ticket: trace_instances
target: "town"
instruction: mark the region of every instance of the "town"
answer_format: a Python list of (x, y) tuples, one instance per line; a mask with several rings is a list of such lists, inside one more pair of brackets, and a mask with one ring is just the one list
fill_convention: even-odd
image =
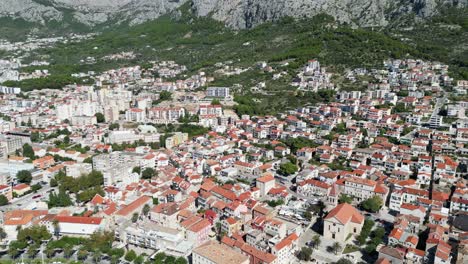
[[(380, 67), (349, 69), (337, 83), (334, 72), (312, 57), (288, 84), (299, 93), (320, 94), (326, 101), (280, 111), (275, 115), (261, 115), (237, 111), (236, 88), (211, 85), (218, 76), (239, 75), (251, 69), (232, 66), (230, 62), (217, 63), (216, 72), (192, 71), (174, 61), (158, 61), (100, 72), (76, 73), (76, 77), (90, 79), (92, 84), (72, 84), (59, 89), (43, 89), (24, 92), (18, 87), (1, 86), (0, 123), (0, 262), (11, 263), (45, 259), (60, 263), (217, 263), (228, 264), (349, 263), (412, 264), (421, 263), (468, 263), (468, 116), (468, 81), (454, 80), (449, 74), (449, 67), (441, 63), (414, 59), (384, 60)], [(25, 74), (20, 72), (20, 61), (0, 61), (2, 81), (41, 78), (50, 74), (46, 69)], [(271, 73), (274, 80), (284, 78), (286, 71), (261, 62), (252, 66)], [(106, 61), (135, 57), (130, 51), (106, 56)], [(252, 92), (265, 93), (266, 82), (251, 88)]]

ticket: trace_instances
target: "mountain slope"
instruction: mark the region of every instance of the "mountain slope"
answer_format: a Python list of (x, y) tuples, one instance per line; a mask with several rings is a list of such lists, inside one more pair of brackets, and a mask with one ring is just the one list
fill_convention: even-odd
[(361, 26), (384, 26), (389, 24), (393, 19), (410, 15), (419, 19), (430, 17), (437, 14), (438, 10), (442, 5), (447, 6), (466, 7), (468, 4), (468, 0), (354, 0), (297, 0), (293, 1), (285, 0), (277, 0), (272, 2), (271, 0), (193, 0), (193, 5), (194, 9), (199, 16), (206, 16), (211, 14), (216, 20), (223, 21), (229, 26), (237, 28), (249, 28), (267, 21), (273, 21), (285, 16), (298, 17), (311, 17), (320, 13), (324, 13), (332, 16), (339, 21)]
[(441, 5), (460, 7), (468, 7), (468, 0), (293, 0), (167, 0), (1, 0), (0, 5), (0, 18), (29, 23), (33, 23), (38, 29), (66, 29), (70, 31), (79, 31), (85, 28), (91, 30), (123, 24), (135, 25), (154, 19), (177, 9), (188, 2), (197, 16), (209, 16), (233, 28), (250, 28), (268, 21), (274, 21), (287, 16), (300, 18), (305, 17), (311, 17), (324, 12), (339, 21), (360, 26), (385, 26), (403, 18), (419, 19), (430, 17), (437, 13)]

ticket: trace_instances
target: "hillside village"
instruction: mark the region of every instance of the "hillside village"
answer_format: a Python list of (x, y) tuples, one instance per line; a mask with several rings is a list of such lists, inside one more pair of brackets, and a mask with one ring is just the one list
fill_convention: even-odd
[[(78, 77), (90, 78), (92, 85), (68, 85), (60, 90), (44, 89), (25, 92), (15, 87), (0, 86), (0, 183), (1, 237), (0, 261), (41, 258), (102, 263), (265, 263), (276, 264), (299, 263), (468, 263), (468, 191), (467, 180), (468, 148), (468, 81), (450, 78), (448, 66), (441, 63), (412, 59), (383, 61), (381, 69), (349, 69), (343, 77), (346, 82), (366, 89), (342, 89), (343, 85), (335, 82), (334, 73), (316, 59), (310, 59), (288, 85), (299, 92), (330, 94), (330, 100), (283, 111), (275, 115), (239, 114), (236, 99), (238, 87), (211, 86), (219, 75), (238, 75), (250, 69), (219, 65), (218, 72), (189, 72), (186, 66), (173, 61), (151, 61), (148, 65), (119, 68), (101, 72), (76, 73)], [(0, 67), (8, 70), (9, 77), (21, 78), (14, 62), (0, 61)], [(283, 78), (282, 70), (261, 62), (261, 69), (272, 73), (273, 78)], [(129, 53), (113, 54), (106, 59), (119, 59), (133, 55)], [(40, 71), (23, 78), (43, 78), (48, 72)], [(253, 88), (256, 93), (268, 87), (265, 82)]]

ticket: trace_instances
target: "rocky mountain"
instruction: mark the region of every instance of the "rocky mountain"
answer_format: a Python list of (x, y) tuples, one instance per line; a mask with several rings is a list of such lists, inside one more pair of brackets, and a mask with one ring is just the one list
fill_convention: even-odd
[(223, 21), (229, 26), (237, 28), (247, 28), (255, 26), (266, 21), (276, 20), (284, 16), (299, 17), (310, 17), (322, 13), (329, 14), (339, 21), (361, 26), (386, 26), (395, 19), (408, 15), (413, 16), (417, 19), (426, 18), (436, 14), (443, 5), (447, 6), (464, 7), (468, 6), (468, 0), (291, 0), (210, 0), (193, 0), (193, 7), (195, 12), (200, 16), (205, 16), (209, 15), (218, 20)]
[(442, 5), (461, 7), (468, 7), (468, 0), (1, 0), (0, 5), (0, 18), (19, 19), (46, 26), (50, 24), (61, 26), (72, 23), (84, 25), (91, 27), (108, 24), (109, 25), (127, 23), (134, 25), (150, 20), (177, 9), (187, 3), (197, 16), (210, 16), (234, 28), (249, 28), (267, 21), (273, 21), (286, 16), (299, 17), (310, 17), (320, 13), (326, 13), (340, 21), (360, 26), (384, 26), (401, 17), (410, 17), (416, 20), (426, 18), (436, 14)]

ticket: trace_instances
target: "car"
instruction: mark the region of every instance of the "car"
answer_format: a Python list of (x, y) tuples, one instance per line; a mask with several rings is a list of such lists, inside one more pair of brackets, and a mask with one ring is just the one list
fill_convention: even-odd
[(32, 197), (32, 199), (36, 199), (41, 197), (43, 195), (38, 194), (40, 195), (36, 195)]

